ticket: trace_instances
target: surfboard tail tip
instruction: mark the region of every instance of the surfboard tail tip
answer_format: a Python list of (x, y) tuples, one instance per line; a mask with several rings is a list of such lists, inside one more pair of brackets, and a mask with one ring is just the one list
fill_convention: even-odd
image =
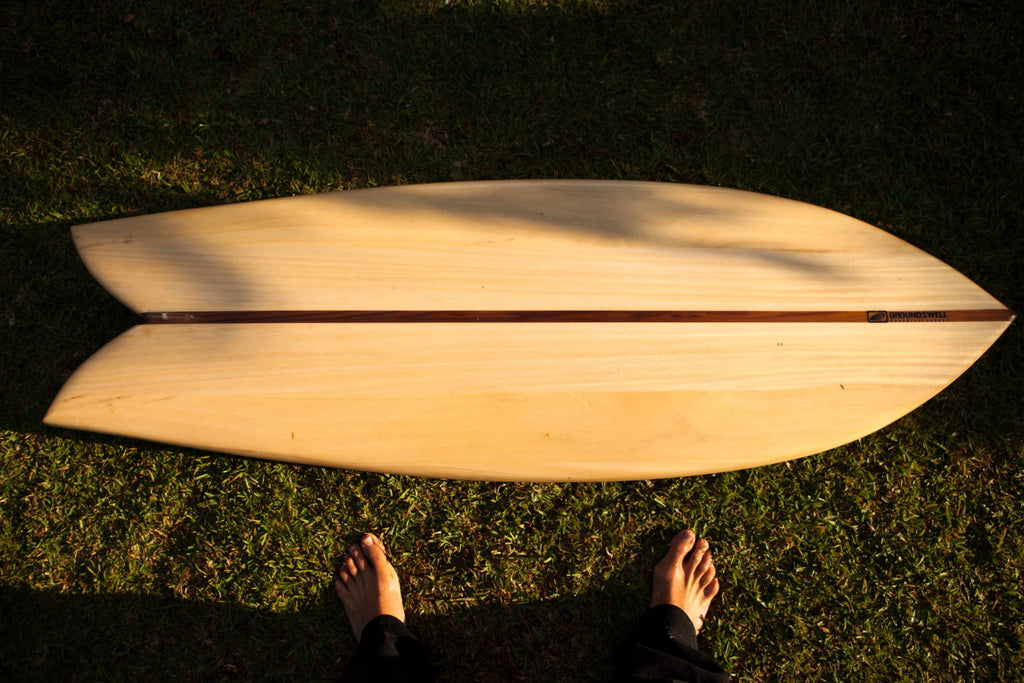
[(46, 412), (43, 416), (41, 422), (46, 425), (52, 427), (62, 427), (61, 421), (59, 418), (59, 409), (55, 403), (50, 405)]

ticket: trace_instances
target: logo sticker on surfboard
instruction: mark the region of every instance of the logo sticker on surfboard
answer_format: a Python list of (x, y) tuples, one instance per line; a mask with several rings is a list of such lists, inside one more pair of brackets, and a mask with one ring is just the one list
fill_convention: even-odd
[(946, 311), (911, 311), (907, 312), (873, 311), (867, 311), (867, 321), (871, 323), (906, 322), (945, 322), (949, 321), (949, 317)]

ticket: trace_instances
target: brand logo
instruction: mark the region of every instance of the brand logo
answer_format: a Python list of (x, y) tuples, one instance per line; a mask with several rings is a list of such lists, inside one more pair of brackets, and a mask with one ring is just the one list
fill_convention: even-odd
[(941, 322), (948, 321), (948, 314), (944, 311), (867, 311), (867, 321), (873, 323), (904, 322)]

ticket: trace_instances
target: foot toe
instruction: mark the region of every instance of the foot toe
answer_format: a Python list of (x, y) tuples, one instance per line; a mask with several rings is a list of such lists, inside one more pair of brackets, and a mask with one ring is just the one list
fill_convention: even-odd
[(695, 569), (695, 573), (698, 577), (708, 572), (713, 566), (712, 554), (708, 551), (705, 551)]
[(369, 566), (369, 563), (365, 554), (361, 549), (357, 548), (351, 555), (354, 563), (358, 571), (363, 572), (367, 570)]
[(690, 572), (694, 572), (704, 559), (709, 547), (708, 541), (702, 539), (697, 540), (692, 549), (687, 555), (683, 562), (684, 568)]
[(698, 581), (700, 586), (705, 586), (711, 583), (715, 578), (717, 571), (714, 565), (710, 564), (706, 571), (699, 577)]
[(376, 536), (369, 534), (362, 539), (361, 544), (362, 554), (375, 566), (382, 566), (388, 562), (382, 543)]
[(696, 538), (694, 532), (687, 529), (677, 534), (672, 540), (666, 553), (658, 563), (654, 566), (655, 573), (661, 575), (670, 575), (678, 571), (684, 560), (693, 548)]
[(674, 537), (670, 543), (669, 551), (666, 555), (666, 559), (676, 564), (680, 563), (693, 548), (696, 541), (696, 536), (692, 530), (687, 529), (680, 532)]

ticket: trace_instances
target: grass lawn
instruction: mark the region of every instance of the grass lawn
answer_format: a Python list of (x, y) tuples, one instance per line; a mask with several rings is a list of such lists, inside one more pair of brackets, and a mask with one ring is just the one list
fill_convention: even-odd
[(326, 591), (332, 564), (361, 531), (382, 535), (402, 576), (411, 626), (442, 651), (448, 681), (588, 681), (608, 676), (608, 655), (649, 597), (649, 571), (675, 530), (688, 525), (710, 538), (723, 587), (702, 642), (740, 681), (1024, 681), (1024, 470), (1024, 358), (1020, 320), (962, 379), (913, 414), (857, 443), (790, 463), (705, 477), (620, 483), (516, 484), (432, 480), (277, 464), (44, 427), (40, 418), (71, 370), (135, 320), (88, 275), (71, 244), (69, 226), (94, 220), (300, 193), (406, 183), (497, 178), (621, 178), (719, 185), (780, 195), (836, 209), (888, 230), (951, 264), (1017, 312), (1024, 312), (1024, 25), (1016, 2), (747, 2), (338, 0), (70, 2), (11, 0), (0, 7), (0, 680), (329, 679), (339, 674), (355, 644), (339, 606)]

